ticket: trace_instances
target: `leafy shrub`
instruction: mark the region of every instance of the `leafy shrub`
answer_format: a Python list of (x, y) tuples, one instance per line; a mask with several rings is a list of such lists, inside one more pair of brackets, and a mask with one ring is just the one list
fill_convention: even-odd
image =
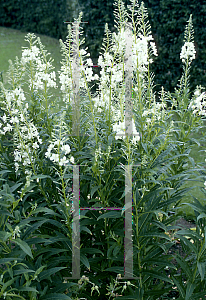
[[(59, 40), (63, 56), (60, 78), (59, 99), (53, 98), (52, 89), (56, 88), (56, 74), (53, 70), (52, 60), (39, 39), (33, 34), (27, 34), (28, 47), (22, 51), (22, 57), (9, 65), (10, 90), (1, 83), (1, 135), (0, 154), (1, 173), (0, 262), (0, 296), (4, 299), (111, 299), (119, 296), (123, 299), (199, 299), (205, 296), (205, 209), (197, 200), (191, 205), (196, 213), (196, 230), (181, 230), (173, 224), (179, 217), (175, 212), (183, 196), (191, 188), (183, 188), (186, 181), (197, 181), (205, 177), (204, 168), (197, 166), (190, 156), (190, 134), (202, 126), (205, 113), (204, 93), (198, 86), (191, 100), (189, 90), (189, 73), (195, 50), (193, 46), (192, 15), (186, 25), (184, 44), (180, 56), (183, 62), (183, 74), (174, 95), (163, 89), (157, 102), (153, 90), (153, 75), (149, 71), (152, 55), (157, 55), (147, 19), (147, 12), (142, 2), (140, 6), (132, 0), (129, 15), (125, 11), (123, 3), (119, 0), (114, 11), (117, 34), (112, 35), (106, 24), (102, 52), (97, 63), (102, 67), (101, 77), (93, 76), (92, 62), (84, 48), (79, 50), (85, 40), (78, 40), (82, 13), (72, 27), (68, 24), (68, 35), (65, 43)], [(133, 217), (133, 269), (130, 281), (124, 281), (124, 214), (128, 209), (125, 200), (128, 194), (128, 181), (132, 183)], [(81, 215), (80, 222), (81, 242), (80, 246), (81, 278), (72, 278), (73, 250), (73, 233), (77, 231), (73, 222), (74, 206), (75, 166), (79, 166), (80, 198)], [(130, 40), (133, 44), (133, 54), (130, 61), (133, 71), (132, 115), (128, 126), (128, 99), (130, 83), (127, 51)], [(189, 255), (186, 259), (170, 251), (180, 243)], [(118, 211), (101, 211), (114, 207), (122, 208), (122, 212)], [(97, 86), (96, 93), (90, 92), (94, 81)], [(133, 127), (132, 135), (127, 133), (129, 125)], [(58, 110), (60, 99), (64, 101), (64, 105)], [(192, 175), (197, 171), (201, 174), (194, 179)], [(132, 26), (129, 31), (127, 23), (130, 18)], [(166, 110), (167, 102), (171, 103), (171, 108)]]

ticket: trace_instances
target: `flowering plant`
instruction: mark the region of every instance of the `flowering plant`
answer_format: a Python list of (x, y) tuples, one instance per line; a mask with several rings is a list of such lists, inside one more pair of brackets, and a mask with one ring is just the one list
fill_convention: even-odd
[[(200, 180), (203, 176), (190, 177), (193, 173), (198, 171), (190, 154), (190, 134), (201, 127), (205, 112), (204, 93), (199, 85), (191, 100), (189, 94), (189, 71), (195, 55), (192, 33), (192, 15), (186, 28), (184, 44), (180, 56), (183, 63), (183, 74), (178, 88), (173, 95), (162, 89), (158, 101), (153, 90), (153, 76), (149, 70), (157, 52), (147, 20), (147, 11), (143, 2), (139, 5), (135, 0), (131, 0), (126, 13), (122, 0), (117, 0), (114, 11), (117, 33), (111, 33), (106, 24), (103, 45), (98, 61), (101, 76), (93, 75), (92, 62), (86, 50), (80, 48), (83, 44), (80, 29), (82, 13), (72, 26), (68, 24), (68, 36), (66, 42), (60, 41), (63, 58), (59, 78), (59, 88), (56, 84), (56, 74), (53, 70), (52, 61), (39, 38), (29, 33), (26, 37), (30, 47), (23, 49), (21, 60), (17, 58), (14, 64), (10, 61), (9, 76), (10, 90), (0, 83), (0, 132), (1, 138), (0, 155), (0, 201), (1, 214), (0, 221), (0, 267), (1, 271), (0, 286), (0, 297), (7, 299), (105, 299), (120, 296), (124, 299), (169, 299), (176, 297), (180, 299), (196, 299), (205, 295), (206, 285), (204, 270), (205, 248), (205, 224), (200, 210), (206, 210), (196, 198), (194, 207), (196, 214), (196, 231), (175, 231), (174, 221), (179, 217), (175, 213), (182, 198), (192, 187), (184, 188), (185, 181)], [(124, 215), (128, 209), (127, 197), (131, 198), (132, 215), (133, 245), (123, 256), (125, 245)], [(72, 267), (75, 256), (73, 238), (76, 234), (81, 232), (80, 257), (82, 277), (72, 277), (77, 269)], [(187, 264), (182, 257), (171, 255), (171, 249), (181, 242), (182, 247), (186, 247), (192, 258)], [(61, 110), (53, 110), (59, 104), (51, 91), (60, 88)], [(131, 248), (133, 259), (128, 273), (124, 270), (126, 258), (131, 257)], [(75, 209), (75, 193), (79, 186), (79, 208)], [(93, 82), (98, 86), (95, 93), (91, 92)], [(130, 281), (121, 282), (123, 274)], [(124, 284), (120, 295), (114, 292), (121, 290), (120, 283)], [(73, 173), (78, 165), (79, 173)], [(131, 220), (130, 216), (126, 219), (125, 224)], [(176, 271), (181, 268), (181, 277)], [(114, 283), (114, 273), (118, 274)], [(199, 167), (199, 171), (203, 173), (203, 168)], [(80, 219), (80, 226), (75, 222)], [(101, 212), (110, 208), (109, 212)], [(187, 281), (181, 282), (185, 276)], [(170, 101), (171, 107), (166, 106)]]

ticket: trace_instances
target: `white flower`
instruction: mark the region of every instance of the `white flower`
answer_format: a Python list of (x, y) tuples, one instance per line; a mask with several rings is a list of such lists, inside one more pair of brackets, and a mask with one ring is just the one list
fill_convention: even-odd
[(147, 38), (143, 36), (140, 37), (142, 38), (138, 38), (137, 41), (134, 45), (134, 62), (136, 67), (136, 54), (138, 57), (138, 66), (140, 66), (144, 64), (148, 64), (148, 45)]
[(60, 155), (56, 154), (53, 153), (50, 158), (50, 160), (54, 161), (55, 162), (59, 162), (59, 156)]
[(19, 123), (19, 120), (17, 116), (13, 117), (11, 117), (10, 122), (11, 123)]
[(87, 65), (89, 66), (93, 66), (93, 62), (92, 62), (91, 58), (88, 58), (86, 61)]
[(22, 122), (26, 121), (25, 120), (24, 116), (21, 112), (20, 116), (21, 120), (20, 118), (21, 122)]
[(17, 238), (16, 237), (16, 236), (19, 237), (20, 237), (21, 230), (20, 232), (19, 226), (16, 226), (14, 231), (13, 234), (13, 239)]
[(21, 160), (21, 153), (17, 150), (14, 151), (14, 154), (16, 163), (17, 161), (21, 162), (22, 158)]
[(32, 164), (31, 163), (30, 159), (28, 158), (26, 159), (24, 159), (23, 164), (25, 166)]
[(66, 156), (65, 156), (61, 159), (60, 160), (59, 165), (61, 166), (65, 165), (70, 161), (66, 159)]
[(75, 157), (71, 156), (70, 161), (73, 165), (74, 163), (74, 158)]
[(21, 62), (24, 64), (32, 60), (36, 60), (38, 59), (38, 55), (40, 51), (39, 50), (37, 46), (32, 46), (30, 51), (30, 49), (24, 49), (22, 53), (22, 57)]
[[(124, 140), (126, 136), (125, 131), (125, 118), (123, 122), (115, 123), (113, 126), (113, 130), (117, 132), (116, 137), (115, 135), (115, 139), (121, 139), (123, 138)], [(133, 143), (135, 144), (138, 140), (139, 142), (140, 138), (139, 134), (136, 129), (134, 121), (134, 119), (132, 119), (132, 135), (134, 135), (132, 140), (132, 144)]]
[(157, 50), (156, 46), (154, 42), (150, 42), (151, 47), (152, 47), (153, 53), (156, 57), (157, 55), (158, 57)]
[(4, 122), (5, 123), (7, 119), (6, 115), (4, 114), (2, 118)]
[(136, 141), (137, 143), (140, 139), (140, 136), (139, 135), (134, 137), (133, 136), (132, 143), (135, 144), (136, 144)]
[(195, 54), (196, 52), (195, 47), (193, 42), (185, 42), (185, 43), (182, 48), (180, 55), (180, 58), (184, 63), (187, 59), (188, 57), (189, 61), (190, 62), (195, 59)]
[(11, 106), (11, 101), (12, 101), (14, 97), (13, 93), (10, 92), (6, 92), (6, 98), (7, 104), (7, 108), (10, 108)]
[(51, 153), (51, 151), (54, 147), (54, 145), (55, 144), (51, 143), (48, 148), (48, 149)]
[(33, 143), (32, 147), (35, 149), (39, 148), (39, 146), (37, 142), (36, 142), (34, 143)]
[(100, 144), (99, 149), (96, 149), (95, 152), (95, 161), (97, 162), (99, 157), (100, 159), (102, 155), (101, 150), (101, 146)]
[(112, 45), (114, 51), (116, 52), (118, 49), (119, 54), (120, 52), (120, 55), (125, 47), (125, 33), (123, 28), (121, 28), (121, 32), (118, 32), (118, 34), (114, 33), (113, 34), (113, 41), (114, 39), (113, 47)]
[(90, 82), (92, 80), (93, 76), (93, 72), (92, 68), (86, 68), (85, 70), (85, 74), (87, 82)]
[(199, 113), (199, 115), (206, 115), (205, 106), (206, 108), (206, 103), (205, 98), (206, 100), (206, 93), (204, 92), (201, 93), (201, 89), (204, 89), (200, 86), (197, 86), (196, 91), (195, 89), (194, 95), (197, 97), (191, 101), (187, 109), (192, 108), (193, 112), (193, 114)]
[(15, 162), (14, 164), (15, 166), (15, 172), (17, 172), (19, 168), (19, 164)]
[[(35, 77), (33, 83), (34, 87), (37, 89), (39, 89), (44, 90), (45, 86), (45, 83), (42, 81), (45, 81), (47, 85), (47, 87), (52, 87), (56, 88), (56, 81), (55, 83), (56, 77), (54, 70), (53, 72), (49, 74), (50, 73), (40, 72), (36, 72)], [(31, 79), (30, 82), (30, 88), (31, 90), (32, 83)]]
[(50, 75), (51, 79), (56, 80), (56, 75), (55, 71), (51, 72)]
[(6, 125), (8, 126), (3, 127), (4, 133), (8, 132), (6, 131), (11, 131), (12, 130), (12, 126), (9, 124)]
[(38, 56), (39, 52), (39, 48), (34, 45), (35, 46), (30, 47), (32, 48), (32, 52), (33, 52), (35, 56)]
[(61, 89), (63, 92), (67, 92), (67, 89), (71, 90), (72, 88), (72, 78), (69, 77), (69, 75), (62, 73), (59, 76), (59, 77), (61, 85)]
[(105, 66), (105, 65), (103, 61), (103, 57), (101, 54), (98, 59), (98, 66), (101, 66), (103, 69)]
[(123, 78), (122, 70), (121, 72), (120, 70), (116, 72), (112, 75), (112, 83), (115, 82), (113, 83), (117, 82), (121, 82)]
[[(51, 143), (50, 144), (47, 149), (47, 151), (44, 155), (52, 161), (59, 164), (59, 166), (64, 166), (69, 163), (70, 160), (67, 159), (66, 155), (70, 153), (71, 151), (71, 149), (69, 145), (68, 144), (64, 145), (63, 146), (63, 142), (58, 139), (57, 140)], [(56, 154), (58, 153), (52, 153), (52, 149), (53, 150), (56, 152), (57, 152), (57, 146), (58, 148), (61, 144), (60, 153)], [(63, 157), (63, 158), (60, 157), (64, 156)]]
[(83, 56), (87, 54), (87, 52), (83, 49), (81, 49), (79, 50), (80, 56)]
[(93, 77), (93, 80), (98, 80), (99, 78), (99, 77), (96, 73)]
[(149, 125), (152, 121), (150, 118), (147, 118), (146, 121)]
[(196, 89), (194, 93), (195, 96), (199, 96), (201, 92), (200, 89)]
[[(18, 170), (19, 166), (18, 162), (20, 162), (25, 166), (29, 166), (34, 162), (34, 158), (33, 154), (35, 149), (39, 148), (39, 142), (42, 140), (39, 138), (39, 134), (36, 128), (32, 122), (29, 123), (25, 125), (20, 124), (18, 127), (18, 132), (14, 131), (17, 141), (18, 141), (17, 150), (14, 151), (14, 161), (17, 162), (16, 167), (16, 171)], [(28, 168), (25, 172), (29, 172)], [(24, 121), (23, 124), (25, 124)]]
[(111, 66), (112, 64), (113, 59), (112, 55), (110, 55), (107, 51), (107, 54), (106, 52), (104, 56), (105, 60), (106, 66)]
[(69, 145), (67, 144), (65, 145), (63, 145), (61, 149), (63, 149), (61, 150), (65, 152), (65, 154), (69, 154), (71, 151), (71, 149)]

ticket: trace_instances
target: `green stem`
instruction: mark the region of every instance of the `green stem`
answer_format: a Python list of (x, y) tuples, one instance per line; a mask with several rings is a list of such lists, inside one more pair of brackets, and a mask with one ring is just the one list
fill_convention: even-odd
[[(86, 88), (89, 98), (90, 102), (90, 107), (92, 115), (93, 125), (94, 125), (95, 137), (96, 145), (98, 144), (97, 133), (95, 122), (94, 114), (93, 109), (93, 107), (91, 95), (89, 91), (88, 84), (86, 79), (85, 72), (83, 72), (84, 80), (85, 80)], [(80, 59), (80, 64), (82, 64), (82, 62)]]

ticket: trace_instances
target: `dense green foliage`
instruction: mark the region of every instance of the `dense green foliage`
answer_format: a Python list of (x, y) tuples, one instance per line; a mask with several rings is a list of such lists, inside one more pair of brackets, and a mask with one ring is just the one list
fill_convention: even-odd
[[(119, 73), (124, 74), (126, 63), (124, 59), (125, 46), (124, 37), (126, 13), (121, 1), (115, 2), (115, 28), (120, 35), (112, 36), (107, 28), (103, 45), (104, 53), (99, 62), (105, 61), (105, 73), (97, 80), (99, 84), (99, 94), (104, 97), (98, 102), (97, 93), (91, 93), (93, 81), (86, 55), (82, 50), (83, 41), (81, 37), (79, 55), (81, 68), (80, 85), (80, 136), (72, 134), (74, 88), (68, 84), (74, 80), (72, 46), (75, 42), (69, 25), (66, 43), (60, 42), (63, 57), (60, 78), (59, 95), (65, 103), (55, 114), (52, 109), (58, 102), (52, 91), (57, 88), (51, 59), (41, 42), (34, 34), (27, 34), (28, 47), (22, 51), (22, 57), (11, 62), (8, 74), (10, 89), (0, 82), (0, 271), (0, 298), (8, 300), (30, 300), (110, 299), (122, 294), (121, 299), (156, 300), (164, 299), (193, 300), (205, 297), (206, 285), (205, 263), (206, 259), (206, 205), (195, 198), (193, 203), (183, 203), (194, 210), (194, 228), (188, 230), (175, 225), (175, 221), (180, 217), (176, 212), (182, 198), (189, 189), (182, 188), (185, 182), (204, 180), (206, 175), (204, 165), (197, 165), (190, 155), (191, 147), (191, 134), (199, 129), (204, 133), (203, 121), (206, 117), (204, 94), (201, 87), (197, 87), (193, 96), (189, 92), (189, 75), (193, 58), (192, 54), (183, 53), (184, 60), (182, 76), (179, 84), (173, 96), (162, 89), (158, 104), (154, 96), (152, 76), (149, 71), (151, 63), (150, 58), (155, 55), (148, 38), (151, 34), (147, 19), (148, 15), (143, 3), (139, 6), (132, 0), (130, 9), (137, 13), (137, 21), (130, 13), (137, 42), (134, 63), (138, 62), (133, 74), (133, 117), (134, 125), (139, 135), (135, 141), (128, 135), (118, 138), (116, 132), (124, 118), (125, 77)], [(71, 277), (72, 263), (72, 219), (73, 164), (80, 165), (80, 207), (124, 207), (122, 211), (81, 210), (80, 225), (81, 238), (80, 257), (82, 279), (67, 279)], [(125, 186), (125, 175), (128, 165), (132, 165), (133, 225), (133, 274), (136, 278), (126, 281), (120, 278), (124, 275), (124, 213), (125, 196), (128, 190)], [(193, 50), (192, 16), (190, 16), (185, 31), (184, 40)], [(112, 68), (107, 64), (111, 58)], [(177, 251), (179, 245), (184, 253)], [(194, 171), (199, 174), (193, 179)], [(192, 141), (198, 144), (202, 139)], [(76, 22), (81, 22), (81, 14)]]

